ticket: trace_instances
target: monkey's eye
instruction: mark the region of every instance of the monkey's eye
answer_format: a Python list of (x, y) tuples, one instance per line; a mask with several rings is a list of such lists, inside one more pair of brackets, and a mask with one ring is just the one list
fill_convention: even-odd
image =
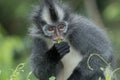
[(54, 27), (53, 26), (49, 26), (48, 29), (48, 31), (54, 31)]
[(62, 30), (66, 27), (64, 26), (66, 25), (62, 24), (57, 27)]

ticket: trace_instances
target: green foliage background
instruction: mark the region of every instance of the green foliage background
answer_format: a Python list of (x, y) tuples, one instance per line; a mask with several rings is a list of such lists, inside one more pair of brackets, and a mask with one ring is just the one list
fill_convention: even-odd
[[(29, 74), (30, 70), (29, 61), (29, 57), (31, 50), (32, 42), (31, 44), (31, 39), (27, 36), (28, 32), (27, 30), (30, 25), (29, 18), (29, 14), (30, 14), (32, 10), (34, 5), (38, 4), (41, 2), (38, 0), (0, 0), (0, 80), (10, 80), (10, 76), (11, 76), (14, 70), (19, 63), (25, 63), (25, 67), (23, 68), (24, 72), (20, 72), (19, 77), (18, 75), (18, 80), (26, 80), (26, 76)], [(96, 0), (97, 2), (98, 9), (100, 12), (100, 14), (108, 32), (108, 34), (112, 42), (114, 49), (114, 55), (117, 62), (117, 66), (120, 67), (120, 28), (120, 0)], [(81, 14), (86, 16), (87, 17), (85, 6), (83, 5), (84, 1), (85, 0), (75, 0), (77, 1), (71, 0), (71, 2), (74, 2), (74, 5), (73, 5), (76, 12), (81, 13)], [(31, 80), (35, 80), (34, 76), (31, 76), (30, 78)], [(70, 0), (65, 0), (68, 1)]]

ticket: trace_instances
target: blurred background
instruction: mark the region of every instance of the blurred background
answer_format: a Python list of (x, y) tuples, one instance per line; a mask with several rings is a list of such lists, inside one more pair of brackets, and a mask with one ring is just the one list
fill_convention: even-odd
[[(34, 5), (37, 5), (42, 1), (38, 0), (0, 0), (0, 80), (26, 80), (27, 78), (26, 76), (28, 75), (30, 71), (29, 60), (31, 49), (32, 43), (31, 45), (31, 40), (28, 36), (28, 27), (30, 27), (29, 14), (30, 14), (32, 10)], [(100, 28), (106, 29), (109, 36), (112, 42), (114, 50), (114, 55), (117, 63), (117, 67), (120, 67), (120, 0), (60, 0), (63, 1), (68, 1), (71, 6), (73, 7), (74, 11), (90, 19), (95, 23), (100, 26), (102, 27)], [(21, 63), (25, 63), (25, 65), (21, 68), (24, 70), (17, 70), (19, 71), (15, 73), (16, 67)], [(14, 74), (18, 77), (16, 78), (10, 79)], [(30, 78), (31, 80), (35, 80), (34, 76), (30, 76)]]

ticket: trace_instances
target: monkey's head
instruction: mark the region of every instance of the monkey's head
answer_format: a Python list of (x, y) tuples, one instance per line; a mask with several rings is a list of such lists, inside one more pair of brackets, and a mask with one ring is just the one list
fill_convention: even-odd
[(65, 36), (68, 30), (68, 23), (69, 25), (68, 19), (69, 15), (68, 11), (64, 8), (63, 7), (63, 6), (52, 0), (44, 0), (42, 4), (42, 5), (39, 10), (37, 10), (35, 15), (33, 16), (33, 20), (35, 23), (37, 27), (37, 29), (39, 29), (38, 33), (41, 32), (41, 34), (42, 34), (47, 37), (53, 39), (51, 40), (55, 41), (59, 39), (64, 39)]

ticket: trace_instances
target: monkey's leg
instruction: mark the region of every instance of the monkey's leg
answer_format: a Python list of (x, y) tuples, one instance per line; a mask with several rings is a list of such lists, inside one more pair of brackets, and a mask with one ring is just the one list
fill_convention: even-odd
[(83, 58), (83, 59), (76, 68), (73, 72), (71, 76), (70, 76), (68, 80), (98, 80), (101, 76), (101, 80), (105, 80), (105, 78), (102, 70), (100, 70), (100, 66), (101, 67), (105, 68), (106, 65), (100, 58), (96, 57), (96, 56), (91, 59), (90, 60), (90, 64), (89, 62), (90, 66), (94, 69), (93, 70), (89, 69), (87, 62), (88, 61), (88, 57), (89, 56)]

